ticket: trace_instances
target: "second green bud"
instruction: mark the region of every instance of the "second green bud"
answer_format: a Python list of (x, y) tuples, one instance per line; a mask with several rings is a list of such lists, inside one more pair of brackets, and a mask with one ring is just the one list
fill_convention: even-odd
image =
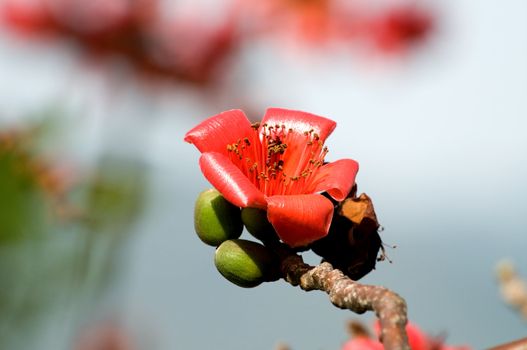
[(267, 211), (255, 208), (243, 208), (241, 212), (241, 217), (242, 221), (246, 228), (248, 232), (256, 238), (265, 243), (270, 242), (274, 242), (278, 241), (278, 237), (273, 227), (267, 218)]

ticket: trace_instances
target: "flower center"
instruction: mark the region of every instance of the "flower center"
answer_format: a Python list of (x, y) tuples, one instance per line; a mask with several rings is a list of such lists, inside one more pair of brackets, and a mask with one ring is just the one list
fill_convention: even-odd
[(247, 137), (227, 146), (228, 155), (233, 163), (237, 165), (240, 169), (266, 196), (296, 194), (307, 194), (314, 193), (317, 170), (324, 164), (324, 158), (328, 150), (313, 129), (302, 133), (282, 125), (271, 125), (257, 123), (252, 125), (253, 133)]

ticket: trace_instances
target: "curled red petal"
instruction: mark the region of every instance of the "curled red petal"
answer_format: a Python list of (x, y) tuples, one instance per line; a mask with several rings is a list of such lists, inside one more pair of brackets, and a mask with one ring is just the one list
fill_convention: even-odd
[(288, 129), (290, 128), (301, 133), (313, 129), (314, 133), (317, 133), (323, 143), (327, 137), (332, 133), (336, 126), (336, 122), (332, 120), (316, 115), (301, 111), (278, 108), (268, 108), (263, 118), (262, 124), (275, 125), (285, 125)]
[(202, 153), (199, 161), (201, 170), (207, 179), (228, 201), (237, 206), (242, 207), (253, 207), (265, 209), (266, 205), (266, 201), (262, 192), (225, 156), (219, 153), (212, 152)]
[(226, 146), (252, 134), (252, 129), (251, 124), (242, 110), (229, 110), (208, 118), (189, 131), (185, 136), (184, 140), (195, 145), (201, 153), (210, 152), (219, 152), (225, 154), (227, 151)]
[(314, 180), (315, 188), (313, 192), (322, 192), (327, 191), (335, 200), (340, 201), (344, 200), (354, 185), (357, 172), (358, 172), (359, 166), (357, 162), (351, 159), (342, 159), (323, 165), (317, 172), (316, 179)]
[(282, 241), (292, 247), (297, 247), (306, 245), (327, 235), (331, 223), (333, 212), (333, 206), (330, 200), (318, 194), (302, 195), (282, 195), (272, 196), (267, 198), (267, 216)]

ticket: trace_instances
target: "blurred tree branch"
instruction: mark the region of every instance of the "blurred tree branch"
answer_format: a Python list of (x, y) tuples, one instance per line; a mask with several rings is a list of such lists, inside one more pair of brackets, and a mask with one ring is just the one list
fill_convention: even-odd
[(518, 274), (513, 263), (507, 260), (503, 260), (497, 265), (496, 272), (501, 293), (503, 300), (515, 310), (519, 312), (522, 317), (527, 321), (527, 281)]

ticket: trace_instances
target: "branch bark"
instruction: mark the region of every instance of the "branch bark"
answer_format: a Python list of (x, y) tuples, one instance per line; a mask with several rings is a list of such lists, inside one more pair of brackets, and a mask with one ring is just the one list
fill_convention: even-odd
[(406, 303), (402, 297), (386, 288), (380, 286), (364, 285), (352, 280), (346, 276), (338, 269), (334, 269), (332, 265), (326, 262), (314, 267), (304, 263), (302, 257), (283, 246), (278, 246), (273, 248), (280, 258), (281, 277), (291, 285), (297, 286), (306, 291), (318, 290), (326, 292), (329, 296), (331, 302), (338, 308), (347, 309), (359, 314), (369, 311), (374, 311), (380, 322), (381, 328), (381, 340), (386, 350), (410, 350), (405, 328), (407, 321), (407, 310)]

